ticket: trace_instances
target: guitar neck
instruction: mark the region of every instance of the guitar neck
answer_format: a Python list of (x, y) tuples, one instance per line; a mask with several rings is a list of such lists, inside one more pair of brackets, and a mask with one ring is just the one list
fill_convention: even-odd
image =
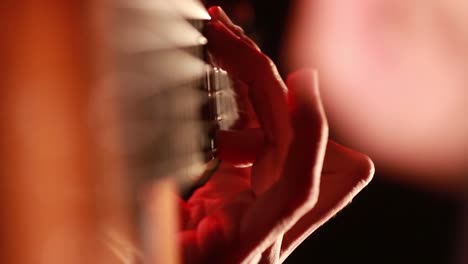
[(117, 6), (114, 48), (117, 63), (113, 75), (118, 84), (116, 88), (122, 105), (122, 128), (124, 135), (123, 141), (125, 145), (132, 175), (136, 175), (143, 181), (164, 177), (175, 177), (182, 187), (190, 186), (197, 175), (201, 175), (206, 168), (205, 164), (216, 157), (216, 145), (214, 138), (216, 130), (229, 128), (237, 118), (237, 109), (231, 82), (226, 72), (207, 63), (205, 46), (206, 41), (201, 32), (206, 21), (206, 14), (199, 17), (185, 17), (174, 7), (167, 3), (149, 10), (146, 6), (139, 5), (140, 1)]

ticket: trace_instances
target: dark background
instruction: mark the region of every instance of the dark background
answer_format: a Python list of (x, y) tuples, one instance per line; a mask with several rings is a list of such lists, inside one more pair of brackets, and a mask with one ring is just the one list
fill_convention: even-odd
[(382, 176), (378, 170), (372, 183), (358, 195), (349, 206), (313, 234), (287, 259), (286, 263), (435, 263), (456, 263), (457, 248), (461, 223), (460, 210), (460, 204), (448, 197), (439, 196), (381, 180)]
[[(374, 181), (356, 197), (351, 204), (313, 234), (296, 249), (285, 262), (290, 264), (297, 263), (427, 263), (433, 264), (458, 263), (457, 256), (461, 248), (462, 204), (453, 197), (391, 182), (385, 179), (389, 178), (377, 166)], [(221, 5), (235, 22), (242, 26), (247, 33), (258, 42), (264, 52), (272, 58), (282, 74), (286, 74), (281, 66), (279, 59), (280, 43), (286, 27), (286, 19), (291, 1), (243, 0), (233, 0), (231, 1), (208, 1), (207, 5)]]

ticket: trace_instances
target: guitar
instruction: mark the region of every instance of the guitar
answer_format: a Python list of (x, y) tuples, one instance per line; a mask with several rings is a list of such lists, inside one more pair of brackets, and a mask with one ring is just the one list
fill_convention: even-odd
[(4, 1), (0, 6), (1, 27), (12, 27), (0, 30), (1, 60), (0, 106), (2, 115), (0, 165), (1, 174), (0, 191), (3, 204), (1, 211), (0, 259), (2, 263), (136, 263), (144, 261), (154, 263), (175, 263), (179, 261), (173, 239), (164, 236), (174, 235), (176, 228), (175, 207), (169, 200), (175, 187), (187, 193), (217, 167), (215, 130), (229, 128), (237, 118), (234, 95), (227, 73), (207, 63), (208, 57), (204, 47), (206, 41), (201, 33), (203, 25), (209, 18), (202, 5), (194, 0), (175, 1), (155, 0), (120, 0), (104, 2), (84, 1), (31, 1)]

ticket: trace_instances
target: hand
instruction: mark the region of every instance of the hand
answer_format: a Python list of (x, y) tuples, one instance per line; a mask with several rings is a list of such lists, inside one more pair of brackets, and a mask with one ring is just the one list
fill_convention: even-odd
[[(206, 184), (197, 190), (187, 202), (181, 201), (182, 220), (180, 238), (185, 263), (232, 263), (247, 262), (278, 263), (283, 261), (304, 239), (341, 209), (371, 180), (374, 169), (371, 160), (366, 156), (328, 140), (328, 127), (319, 95), (316, 72), (308, 70), (300, 71), (290, 76), (285, 86), (274, 65), (242, 31), (231, 22), (218, 6), (208, 9), (213, 20), (207, 25), (206, 34), (209, 41), (209, 49), (218, 64), (229, 72), (235, 80), (241, 111), (241, 119), (235, 130), (221, 132), (217, 135), (220, 157), (223, 161), (218, 170)], [(253, 166), (244, 166), (250, 162)]]

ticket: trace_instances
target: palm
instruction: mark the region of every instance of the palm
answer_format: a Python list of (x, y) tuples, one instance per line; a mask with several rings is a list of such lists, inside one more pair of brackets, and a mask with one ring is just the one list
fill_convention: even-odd
[(221, 164), (219, 169), (208, 182), (197, 190), (183, 206), (182, 235), (183, 244), (184, 248), (191, 248), (193, 249), (186, 251), (185, 259), (200, 262), (203, 257), (209, 255), (213, 259), (213, 252), (223, 253), (215, 257), (217, 258), (228, 253), (228, 247), (236, 240), (239, 233), (239, 224), (242, 220), (245, 211), (252, 203), (255, 199), (255, 195), (250, 187), (250, 168), (235, 168), (229, 165)]

